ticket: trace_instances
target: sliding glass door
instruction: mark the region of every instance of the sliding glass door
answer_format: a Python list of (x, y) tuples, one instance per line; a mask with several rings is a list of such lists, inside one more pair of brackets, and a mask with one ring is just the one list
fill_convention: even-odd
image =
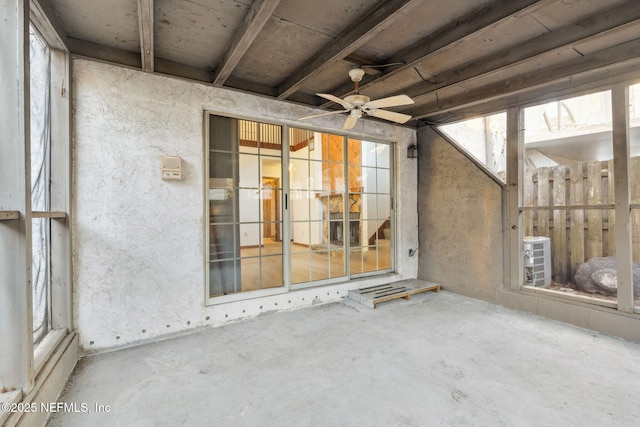
[(208, 120), (207, 161), (208, 245), (208, 296), (213, 297), (271, 288), (308, 286), (344, 281), (350, 278), (393, 271), (393, 262), (392, 150), (389, 144), (347, 138), (343, 136), (245, 120), (209, 115)]

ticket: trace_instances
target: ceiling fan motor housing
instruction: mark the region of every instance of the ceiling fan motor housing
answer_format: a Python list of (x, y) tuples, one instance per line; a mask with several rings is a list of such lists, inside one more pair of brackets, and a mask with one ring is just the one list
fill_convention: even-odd
[(355, 94), (347, 96), (343, 100), (351, 104), (355, 107), (358, 108), (362, 106), (370, 101), (370, 99), (368, 96), (360, 94)]

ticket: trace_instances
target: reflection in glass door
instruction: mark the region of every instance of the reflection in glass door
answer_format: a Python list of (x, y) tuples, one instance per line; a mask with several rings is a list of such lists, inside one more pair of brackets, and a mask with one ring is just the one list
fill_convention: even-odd
[(282, 132), (280, 126), (215, 116), (210, 116), (209, 167), (209, 291), (210, 297), (267, 288), (283, 286), (282, 201), (281, 173), (282, 165)]
[(350, 204), (349, 215), (350, 249), (350, 274), (355, 275), (368, 272), (390, 270), (392, 265), (392, 201), (391, 197), (392, 177), (390, 168), (391, 162), (390, 148), (388, 144), (348, 139), (348, 161), (349, 195)]
[(342, 277), (346, 275), (345, 258), (345, 222), (344, 137), (297, 129), (290, 129), (290, 152), (291, 220), (291, 283), (296, 284)]
[(640, 84), (629, 85), (629, 111), (628, 132), (630, 140), (630, 166), (629, 177), (630, 189), (629, 187), (631, 208), (630, 213), (631, 234), (632, 252), (632, 268), (634, 285), (633, 290), (634, 306), (637, 312), (640, 308)]

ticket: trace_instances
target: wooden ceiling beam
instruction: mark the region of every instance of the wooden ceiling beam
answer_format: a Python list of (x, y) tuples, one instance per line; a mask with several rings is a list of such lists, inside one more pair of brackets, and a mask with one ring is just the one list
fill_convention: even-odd
[(141, 61), (143, 71), (148, 72), (154, 72), (154, 0), (137, 0), (138, 14), (138, 18), (140, 39)]
[(225, 87), (237, 89), (254, 94), (265, 95), (271, 97), (276, 97), (276, 88), (262, 84), (232, 76), (230, 76), (225, 83)]
[(161, 58), (154, 58), (155, 72), (167, 75), (210, 84), (213, 76), (212, 71), (208, 69), (204, 69), (169, 60)]
[(569, 96), (579, 96), (605, 87), (623, 82), (638, 82), (638, 64), (630, 63), (614, 69), (607, 68), (583, 76), (579, 75), (562, 79), (556, 82), (528, 91), (523, 91), (513, 95), (481, 103), (468, 108), (440, 112), (418, 120), (418, 126), (429, 125), (438, 125), (451, 122), (475, 118), (500, 111), (512, 106), (559, 100)]
[(67, 42), (70, 53), (76, 56), (80, 56), (131, 67), (141, 68), (141, 56), (136, 53), (91, 42), (70, 37), (68, 37)]
[[(72, 55), (134, 68), (142, 68), (141, 55), (136, 53), (73, 38), (68, 38), (69, 48)], [(206, 83), (212, 82), (212, 72), (206, 69), (202, 69), (184, 64), (160, 58), (154, 58), (154, 72)]]
[(430, 102), (411, 111), (414, 119), (422, 119), (465, 108), (469, 108), (475, 105), (532, 91), (536, 89), (547, 90), (547, 86), (563, 79), (568, 79), (570, 84), (573, 78), (597, 75), (605, 71), (614, 70), (631, 65), (635, 67), (640, 63), (639, 51), (640, 53), (640, 38), (628, 42), (568, 61), (539, 70), (532, 71), (506, 80), (467, 91), (461, 94), (442, 99), (434, 96)]
[(236, 35), (232, 42), (221, 63), (216, 69), (213, 85), (218, 87), (222, 86), (229, 77), (239, 62), (274, 12), (281, 0), (254, 0), (240, 28), (237, 30)]
[[(519, 16), (529, 14), (556, 0), (497, 0), (479, 9), (466, 14), (459, 19), (453, 20), (423, 39), (403, 49), (390, 59), (390, 63), (400, 62), (404, 65), (389, 68), (389, 70), (376, 77), (366, 77), (360, 84), (360, 92), (371, 86), (382, 83), (402, 72), (403, 72), (426, 60), (445, 49), (453, 46), (475, 35), (486, 28)], [(331, 91), (335, 95), (341, 97), (352, 93), (354, 85), (350, 82)], [(321, 107), (326, 107), (330, 103), (324, 103)]]
[(455, 85), (459, 85), (479, 77), (485, 77), (505, 71), (537, 56), (549, 53), (553, 51), (572, 47), (578, 42), (585, 42), (603, 36), (607, 33), (632, 25), (640, 28), (640, 9), (636, 0), (632, 0), (605, 11), (600, 11), (588, 17), (554, 31), (546, 33), (520, 44), (515, 48), (511, 47), (439, 74), (430, 79), (434, 82), (425, 93), (425, 83), (418, 83), (404, 92), (411, 97), (418, 103), (423, 99), (433, 96), (436, 91)]
[(286, 99), (304, 85), (306, 81), (320, 73), (337, 60), (341, 60), (371, 40), (400, 14), (404, 12), (410, 7), (418, 4), (419, 0), (391, 0), (381, 2), (359, 22), (349, 28), (333, 40), (319, 52), (313, 55), (311, 59), (296, 70), (280, 85), (278, 99)]

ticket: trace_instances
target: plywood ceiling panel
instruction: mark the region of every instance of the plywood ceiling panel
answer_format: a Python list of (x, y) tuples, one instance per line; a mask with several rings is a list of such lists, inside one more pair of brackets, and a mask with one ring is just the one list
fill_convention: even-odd
[(533, 17), (550, 30), (557, 30), (568, 23), (577, 21), (599, 11), (604, 13), (613, 6), (624, 3), (626, 0), (609, 0), (605, 1), (597, 0), (572, 0), (570, 1), (565, 0), (553, 2), (541, 8), (532, 14)]
[(130, 0), (111, 0), (107, 2), (97, 2), (66, 0), (55, 0), (55, 6), (59, 19), (68, 37), (87, 41), (128, 51), (140, 51), (140, 41), (138, 27), (137, 2)]
[(393, 24), (389, 26), (376, 38), (361, 49), (364, 53), (381, 61), (395, 56), (398, 51), (419, 41), (443, 26), (463, 15), (490, 3), (488, 0), (430, 0), (414, 7), (407, 12), (402, 14)]
[(273, 17), (265, 26), (259, 37), (255, 41), (238, 65), (233, 75), (242, 79), (254, 81), (265, 85), (274, 86), (282, 82), (283, 77), (291, 73), (302, 63), (309, 59), (320, 49), (332, 40), (330, 36), (283, 19)]
[(155, 44), (156, 56), (199, 68), (215, 67), (225, 53), (235, 32), (241, 24), (249, 8), (250, 2), (242, 2), (230, 0), (201, 0), (197, 2), (180, 0), (155, 0)]
[(336, 37), (350, 27), (354, 22), (358, 22), (365, 15), (374, 7), (385, 0), (363, 0), (356, 2), (346, 2), (343, 0), (327, 0), (308, 2), (297, 0), (282, 0), (274, 14), (275, 17), (291, 22), (331, 37)]

